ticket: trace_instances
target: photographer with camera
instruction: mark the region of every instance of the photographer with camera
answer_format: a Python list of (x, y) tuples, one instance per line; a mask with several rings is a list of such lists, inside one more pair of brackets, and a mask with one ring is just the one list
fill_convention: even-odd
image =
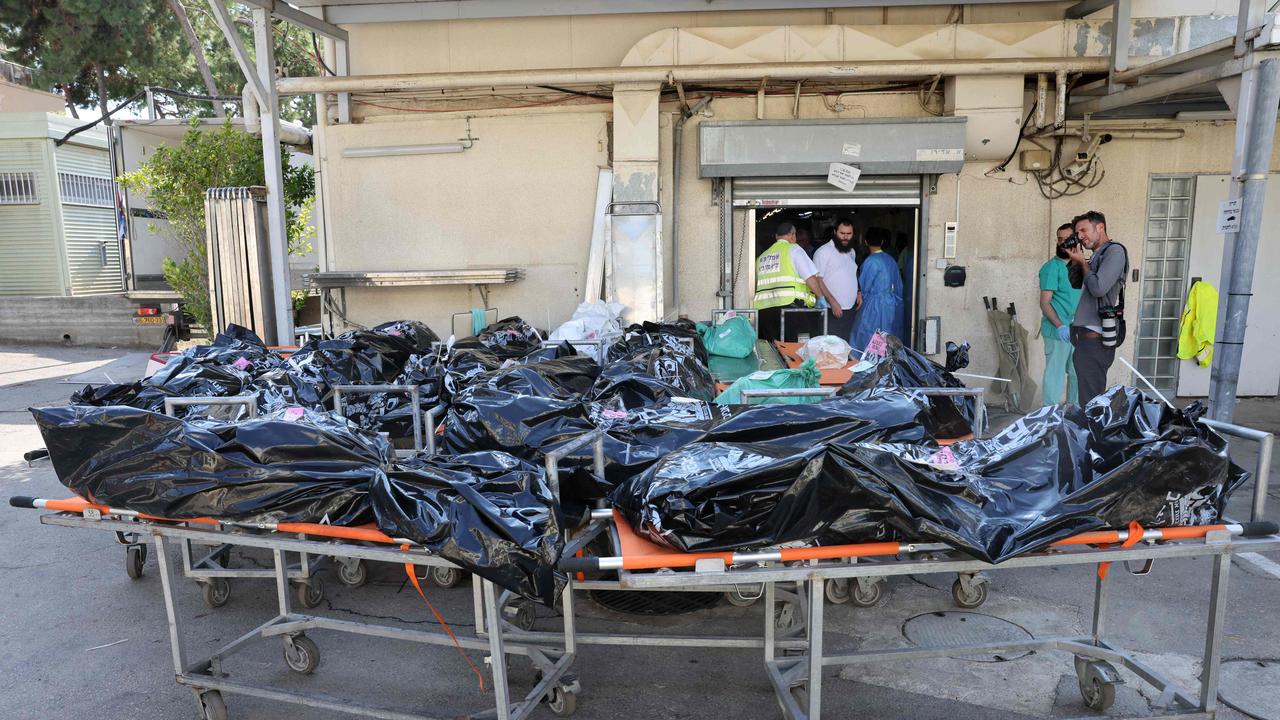
[(1067, 403), (1078, 404), (1079, 399), (1076, 373), (1072, 359), (1073, 351), (1070, 335), (1070, 327), (1082, 291), (1071, 286), (1067, 261), (1068, 255), (1062, 244), (1074, 236), (1072, 223), (1065, 223), (1056, 230), (1055, 256), (1046, 261), (1039, 270), (1040, 308), (1042, 312), (1041, 333), (1045, 354), (1045, 368), (1042, 383), (1044, 405), (1055, 405), (1063, 401), (1064, 382)]
[[(1115, 351), (1125, 338), (1126, 330), (1124, 318), (1124, 286), (1129, 267), (1127, 249), (1108, 236), (1105, 215), (1092, 210), (1073, 219), (1074, 234), (1061, 244), (1067, 255), (1071, 286), (1083, 290), (1070, 329), (1070, 337), (1074, 348), (1073, 361), (1079, 385), (1079, 402), (1083, 405), (1106, 390), (1108, 369), (1114, 361)], [(1093, 252), (1086, 262), (1084, 248)]]

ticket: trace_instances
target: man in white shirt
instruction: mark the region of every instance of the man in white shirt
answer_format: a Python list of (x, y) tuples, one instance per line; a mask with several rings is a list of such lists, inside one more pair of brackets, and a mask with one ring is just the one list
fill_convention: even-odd
[(853, 223), (849, 217), (840, 217), (833, 231), (833, 239), (816, 249), (813, 259), (815, 266), (841, 311), (839, 315), (829, 310), (828, 333), (847, 340), (851, 334), (856, 310), (861, 304), (861, 294), (858, 287), (858, 266), (856, 261)]

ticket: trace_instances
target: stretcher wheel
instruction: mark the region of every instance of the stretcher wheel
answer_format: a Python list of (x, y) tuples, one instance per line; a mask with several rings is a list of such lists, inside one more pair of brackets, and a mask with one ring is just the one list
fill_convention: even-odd
[(756, 604), (760, 599), (762, 592), (759, 586), (749, 586), (749, 594), (739, 587), (729, 590), (724, 593), (725, 599), (732, 605), (736, 607), (750, 607)]
[(433, 583), (442, 588), (454, 588), (461, 584), (465, 578), (464, 573), (461, 569), (457, 568), (438, 566), (431, 566), (427, 574)]
[(971, 590), (966, 588), (962, 580), (958, 579), (952, 584), (952, 594), (955, 604), (959, 607), (967, 609), (977, 608), (985, 603), (988, 597), (987, 581), (976, 581), (971, 583)]
[(1116, 689), (1114, 685), (1103, 682), (1094, 676), (1087, 685), (1082, 679), (1080, 683), (1080, 691), (1086, 706), (1093, 710), (1103, 711), (1111, 707), (1115, 700)]
[(850, 583), (848, 598), (853, 605), (865, 608), (873, 607), (879, 603), (883, 596), (883, 582), (879, 580), (863, 584), (855, 580)]
[(137, 544), (126, 547), (126, 572), (129, 578), (136, 580), (142, 578), (144, 574), (144, 567), (147, 557), (147, 545)]
[(201, 720), (228, 720), (228, 715), (225, 703), (220, 692), (216, 690), (211, 690), (199, 694), (199, 699), (201, 715)]
[(202, 598), (205, 605), (210, 608), (218, 608), (226, 605), (229, 600), (231, 592), (231, 588), (229, 583), (225, 578), (215, 577), (206, 582), (202, 583)]
[(1079, 688), (1083, 699), (1087, 707), (1096, 711), (1103, 711), (1111, 707), (1115, 700), (1116, 686), (1123, 681), (1114, 665), (1102, 660), (1092, 660), (1076, 656), (1075, 666)]
[(850, 598), (849, 581), (836, 579), (825, 582), (825, 595), (827, 600), (834, 604), (843, 604), (849, 602)]
[(522, 630), (528, 632), (533, 630), (536, 619), (535, 609), (532, 603), (526, 600), (519, 600), (509, 604), (504, 608), (504, 612), (508, 617), (509, 621)]
[(324, 597), (324, 592), (322, 583), (318, 576), (312, 576), (308, 581), (295, 583), (295, 597), (298, 604), (303, 607), (308, 608), (315, 608), (321, 603)]
[(338, 578), (341, 583), (348, 587), (354, 588), (362, 586), (367, 580), (367, 567), (363, 560), (357, 560), (351, 563), (338, 562)]
[(571, 717), (576, 711), (577, 707), (577, 694), (561, 686), (557, 686), (552, 688), (546, 700), (548, 708), (558, 717)]
[(320, 652), (316, 643), (305, 635), (301, 634), (291, 637), (286, 637), (284, 645), (284, 659), (290, 669), (301, 674), (311, 674), (317, 667), (320, 661)]

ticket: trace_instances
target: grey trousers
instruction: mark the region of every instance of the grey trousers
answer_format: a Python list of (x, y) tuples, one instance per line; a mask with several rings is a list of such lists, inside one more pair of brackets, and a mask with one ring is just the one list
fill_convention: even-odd
[(1072, 359), (1076, 371), (1079, 393), (1079, 402), (1082, 407), (1107, 389), (1107, 373), (1114, 360), (1116, 348), (1103, 346), (1100, 334), (1082, 327), (1072, 326), (1071, 337), (1074, 350)]

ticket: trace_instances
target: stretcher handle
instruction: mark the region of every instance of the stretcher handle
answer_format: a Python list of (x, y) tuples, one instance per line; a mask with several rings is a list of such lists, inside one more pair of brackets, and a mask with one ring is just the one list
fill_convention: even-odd
[(29, 451), (23, 454), (23, 460), (29, 463), (35, 460), (49, 457), (50, 453), (46, 448), (40, 448), (38, 449)]
[(26, 496), (13, 496), (9, 498), (9, 505), (17, 508), (30, 509), (35, 509), (36, 507), (34, 497)]
[(567, 572), (592, 572), (600, 570), (599, 558), (595, 557), (575, 556), (570, 557), (562, 557), (557, 565), (560, 570)]
[[(557, 566), (565, 572), (581, 572), (599, 570), (638, 570), (695, 566), (698, 559), (716, 558), (723, 560), (726, 565), (760, 561), (790, 562), (794, 561), (894, 555), (910, 551), (910, 545), (891, 542), (871, 543), (781, 549), (755, 552), (663, 553), (659, 554), (617, 557), (562, 557)], [(1273, 522), (1259, 521), (1246, 523), (1156, 528), (1146, 530), (1142, 539), (1161, 540), (1180, 540), (1204, 538), (1209, 532), (1222, 531), (1248, 538), (1280, 534), (1280, 526)], [(1055, 542), (1054, 546), (1085, 545), (1112, 545), (1129, 541), (1128, 531), (1097, 531), (1083, 533)]]

